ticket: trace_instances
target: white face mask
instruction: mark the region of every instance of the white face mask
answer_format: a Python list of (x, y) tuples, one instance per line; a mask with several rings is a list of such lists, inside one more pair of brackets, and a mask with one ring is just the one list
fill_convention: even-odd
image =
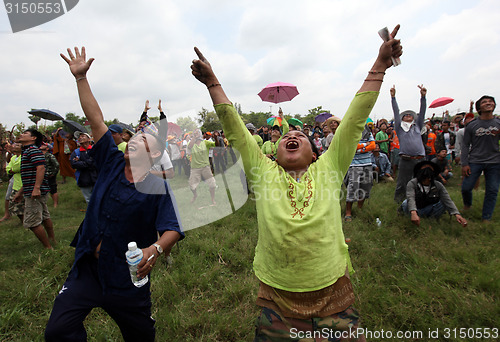
[(414, 119), (413, 121), (409, 122), (402, 121), (401, 124), (401, 128), (404, 130), (402, 131), (408, 132), (414, 123)]

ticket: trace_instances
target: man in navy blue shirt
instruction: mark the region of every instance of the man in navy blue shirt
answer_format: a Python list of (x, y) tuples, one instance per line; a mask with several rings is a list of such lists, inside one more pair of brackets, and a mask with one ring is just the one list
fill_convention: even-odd
[(125, 341), (153, 341), (155, 336), (154, 321), (151, 316), (150, 283), (138, 288), (132, 283), (125, 257), (128, 242), (135, 241), (143, 253), (143, 258), (139, 265), (137, 274), (140, 279), (148, 275), (162, 252), (168, 254), (175, 243), (184, 237), (175, 206), (175, 199), (170, 196), (170, 188), (165, 181), (148, 173), (151, 167), (162, 155), (165, 144), (166, 128), (161, 124), (148, 126), (130, 140), (124, 154), (117, 149), (111, 134), (104, 122), (103, 115), (86, 79), (86, 74), (94, 59), (87, 60), (83, 46), (81, 52), (75, 47), (75, 55), (68, 49), (69, 58), (61, 54), (75, 77), (82, 108), (91, 126), (95, 143), (90, 153), (99, 172), (88, 206), (85, 218), (72, 244), (76, 247), (74, 264), (63, 287), (56, 299), (45, 333), (46, 341), (86, 341), (86, 332), (82, 322), (94, 306), (102, 308), (117, 322)]

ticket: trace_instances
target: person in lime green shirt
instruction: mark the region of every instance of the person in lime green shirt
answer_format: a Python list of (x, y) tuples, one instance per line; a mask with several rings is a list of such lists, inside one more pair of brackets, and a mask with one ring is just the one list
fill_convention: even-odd
[[(279, 142), (281, 139), (282, 134), (278, 125), (274, 125), (271, 130), (271, 140), (266, 141), (261, 148), (262, 152), (269, 158), (273, 160), (275, 159)], [(283, 135), (289, 132), (289, 124), (284, 118), (282, 111), (280, 107), (279, 114), (282, 119)]]
[[(257, 304), (263, 308), (257, 324), (255, 340), (261, 341), (293, 340), (293, 331), (312, 331), (316, 328), (328, 328), (332, 331), (357, 331), (359, 317), (352, 305), (355, 299), (349, 275), (352, 268), (342, 229), (340, 203), (342, 182), (353, 157), (367, 118), (376, 101), (386, 71), (392, 64), (391, 57), (399, 57), (402, 53), (400, 42), (392, 38), (380, 47), (378, 56), (365, 81), (351, 103), (332, 141), (330, 148), (319, 158), (307, 135), (294, 129), (283, 136), (278, 146), (276, 161), (269, 160), (261, 151), (223, 90), (209, 63), (199, 50), (195, 48), (199, 59), (192, 61), (192, 74), (202, 83), (206, 85), (227, 138), (240, 152), (248, 180), (254, 189), (258, 224), (258, 238), (253, 266), (255, 273), (260, 282)], [(399, 24), (391, 34), (394, 38), (399, 28)], [(364, 341), (364, 336), (360, 335), (357, 340)]]
[(191, 157), (191, 166), (190, 175), (188, 183), (193, 194), (192, 203), (197, 199), (197, 188), (202, 179), (206, 182), (209, 188), (212, 204), (210, 205), (216, 205), (215, 198), (216, 183), (210, 167), (209, 154), (210, 148), (215, 148), (215, 142), (213, 141), (203, 139), (203, 136), (199, 128), (193, 132), (193, 137), (188, 145), (188, 151), (190, 151)]
[(123, 129), (120, 125), (116, 124), (113, 124), (108, 127), (110, 131), (114, 141), (118, 148), (121, 152), (125, 153), (126, 147), (127, 147), (127, 143), (123, 140), (122, 133), (123, 133)]
[(9, 199), (9, 211), (11, 216), (17, 215), (19, 219), (23, 222), (24, 216), (24, 200), (16, 201), (14, 199), (19, 191), (23, 185), (21, 177), (21, 145), (18, 143), (13, 143), (11, 150), (13, 154), (11, 159), (6, 167), (6, 172), (12, 175), (14, 180), (11, 195)]

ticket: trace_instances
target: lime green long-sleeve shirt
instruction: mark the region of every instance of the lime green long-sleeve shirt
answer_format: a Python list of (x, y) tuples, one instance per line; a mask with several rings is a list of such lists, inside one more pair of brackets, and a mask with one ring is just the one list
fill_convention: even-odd
[(293, 292), (306, 292), (318, 290), (331, 285), (344, 275), (347, 267), (352, 271), (348, 250), (343, 233), (340, 203), (342, 181), (355, 153), (357, 144), (361, 137), (365, 122), (378, 97), (378, 92), (364, 92), (356, 95), (342, 121), (332, 141), (332, 146), (315, 162), (311, 164), (303, 176), (298, 180), (294, 179), (279, 165), (265, 156), (249, 133), (233, 106), (228, 104), (221, 104), (214, 106), (227, 138), (241, 154), (247, 178), (255, 194), (258, 224), (258, 238), (253, 265), (256, 276), (267, 285), (280, 289)]

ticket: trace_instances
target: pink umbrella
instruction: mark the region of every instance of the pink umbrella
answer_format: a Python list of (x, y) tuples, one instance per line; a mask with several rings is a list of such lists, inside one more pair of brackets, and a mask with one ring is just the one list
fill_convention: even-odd
[(292, 100), (292, 99), (299, 94), (298, 90), (293, 84), (280, 82), (269, 84), (264, 88), (258, 94), (263, 101), (275, 103), (279, 103)]
[(430, 104), (429, 108), (435, 108), (443, 106), (448, 104), (454, 101), (454, 99), (450, 97), (442, 97), (435, 100)]

